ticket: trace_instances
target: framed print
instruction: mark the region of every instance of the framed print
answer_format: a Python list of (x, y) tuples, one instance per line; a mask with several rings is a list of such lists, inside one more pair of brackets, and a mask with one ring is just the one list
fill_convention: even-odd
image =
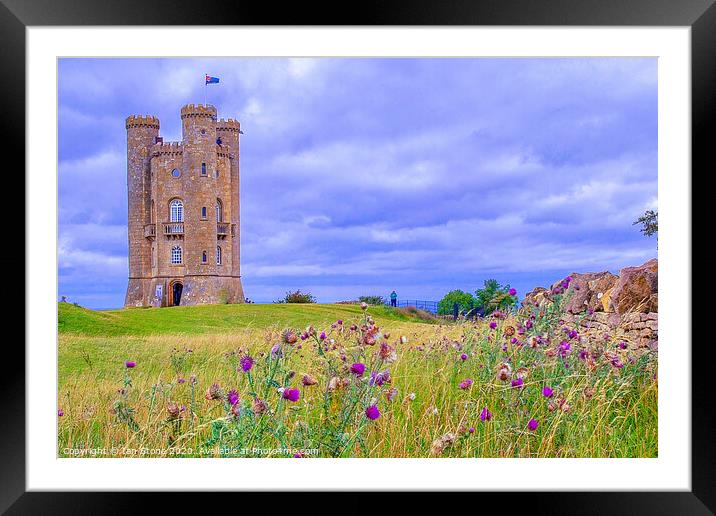
[(713, 107), (716, 9), (711, 2), (512, 2), (469, 4), (368, 4), (350, 18), (304, 6), (269, 12), (248, 4), (212, 9), (194, 2), (125, 4), (4, 2), (0, 8), (7, 124), (3, 142), (26, 175), (6, 192), (25, 189), (25, 350), (10, 349), (12, 368), (4, 377), (2, 508), (10, 513), (131, 511), (130, 491), (466, 491), (497, 495), (514, 490), (513, 510), (547, 513), (612, 513), (625, 505), (647, 514), (710, 514), (715, 504), (707, 345), (692, 337), (692, 306), (691, 171), (707, 166)]

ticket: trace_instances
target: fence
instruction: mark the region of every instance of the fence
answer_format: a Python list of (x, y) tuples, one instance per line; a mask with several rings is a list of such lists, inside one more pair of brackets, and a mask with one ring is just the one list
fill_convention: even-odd
[[(438, 301), (411, 300), (397, 300), (396, 305), (400, 308), (410, 307), (414, 307), (418, 309), (430, 312), (436, 315), (438, 308)], [(387, 300), (385, 304), (390, 306), (390, 300)]]

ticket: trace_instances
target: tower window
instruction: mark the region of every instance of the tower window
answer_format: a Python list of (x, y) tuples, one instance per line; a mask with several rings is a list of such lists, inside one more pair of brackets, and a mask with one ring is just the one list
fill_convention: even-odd
[(219, 170), (218, 165), (215, 169), (215, 178), (219, 179)]
[(216, 219), (217, 223), (221, 223), (222, 221), (223, 216), (222, 209), (222, 204), (219, 198), (218, 200), (217, 198), (215, 207), (216, 211)]
[(176, 168), (172, 170), (171, 175), (176, 178), (180, 177), (181, 175), (181, 171), (178, 169)]
[(204, 251), (202, 253), (202, 263), (207, 263), (207, 253), (208, 252)]
[(179, 199), (173, 199), (170, 204), (170, 222), (184, 222), (184, 207), (183, 202)]
[(176, 246), (172, 247), (171, 252), (171, 263), (174, 264), (181, 264), (182, 262), (182, 250), (181, 246)]
[(207, 217), (207, 207), (202, 207), (201, 212), (201, 217), (202, 219), (206, 219)]
[(222, 261), (222, 250), (220, 246), (217, 246), (216, 251), (216, 263), (217, 265), (221, 265)]
[(201, 166), (201, 175), (206, 177), (207, 173), (206, 163), (202, 163)]

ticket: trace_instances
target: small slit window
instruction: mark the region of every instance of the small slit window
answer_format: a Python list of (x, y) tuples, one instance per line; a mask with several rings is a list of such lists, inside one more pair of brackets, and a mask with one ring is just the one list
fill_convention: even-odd
[(201, 212), (201, 217), (202, 219), (206, 219), (207, 217), (207, 207), (202, 207)]
[(201, 166), (201, 175), (206, 177), (207, 173), (206, 163), (202, 163)]
[(220, 246), (217, 246), (216, 251), (216, 263), (217, 265), (221, 265), (222, 261), (222, 250)]
[(202, 263), (207, 263), (207, 253), (208, 252), (204, 251), (202, 253)]

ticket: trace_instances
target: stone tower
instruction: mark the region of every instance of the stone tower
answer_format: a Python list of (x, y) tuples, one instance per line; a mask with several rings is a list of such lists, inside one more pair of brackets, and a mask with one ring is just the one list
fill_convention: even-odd
[(166, 306), (244, 302), (244, 296), (240, 275), (239, 122), (232, 119), (218, 120), (215, 106), (188, 104), (181, 109), (182, 142), (164, 142), (159, 135), (160, 121), (154, 116), (131, 116), (126, 119), (127, 149), (129, 279), (125, 302), (125, 307)]

